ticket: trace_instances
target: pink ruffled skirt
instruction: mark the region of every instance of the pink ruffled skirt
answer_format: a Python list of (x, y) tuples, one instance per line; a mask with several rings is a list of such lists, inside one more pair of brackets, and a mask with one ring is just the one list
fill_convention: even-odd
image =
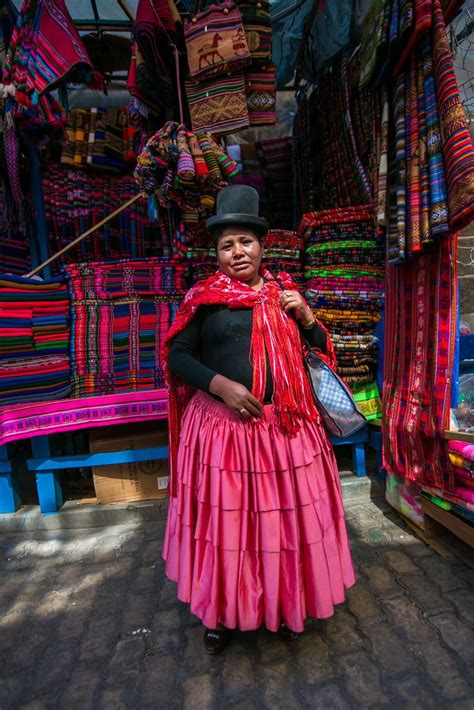
[(302, 632), (306, 617), (327, 618), (333, 614), (335, 605), (344, 601), (346, 589), (354, 584), (355, 576), (348, 541), (337, 466), (332, 448), (321, 425), (303, 421), (299, 433), (291, 439), (281, 430), (271, 404), (265, 407), (260, 424), (245, 423), (226, 406), (200, 391), (192, 399), (183, 418), (178, 458), (177, 496), (170, 499), (163, 554), (167, 576), (178, 583), (178, 599), (190, 604), (191, 611), (209, 628), (214, 628), (220, 623), (229, 628), (253, 630), (264, 624), (270, 631), (277, 631), (282, 621), (295, 632)]

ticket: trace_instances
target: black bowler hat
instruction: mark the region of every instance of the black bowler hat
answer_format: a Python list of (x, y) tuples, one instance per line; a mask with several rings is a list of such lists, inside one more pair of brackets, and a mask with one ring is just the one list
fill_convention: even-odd
[(231, 185), (222, 189), (217, 196), (216, 214), (207, 220), (207, 227), (210, 232), (215, 232), (216, 230), (223, 229), (228, 226), (237, 225), (245, 226), (256, 231), (261, 237), (268, 231), (269, 227), (267, 220), (259, 215), (259, 195), (256, 189), (250, 186), (242, 185)]

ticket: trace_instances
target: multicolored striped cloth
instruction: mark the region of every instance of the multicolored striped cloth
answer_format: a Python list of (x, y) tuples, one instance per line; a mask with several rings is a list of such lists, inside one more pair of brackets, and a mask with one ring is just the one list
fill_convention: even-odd
[(440, 0), (433, 0), (433, 54), (439, 116), (440, 118), (443, 154), (446, 169), (449, 210), (449, 225), (452, 232), (457, 231), (467, 226), (474, 219), (474, 149), (467, 116), (461, 100), (454, 67), (452, 54), (446, 31), (442, 7)]
[(71, 299), (72, 324), (71, 331), (71, 367), (73, 396), (105, 395), (163, 387), (164, 383), (160, 352), (162, 343), (189, 283), (189, 270), (187, 265), (173, 264), (154, 259), (144, 261), (132, 260), (105, 263), (73, 264), (65, 267)]
[(375, 418), (381, 414), (381, 403), (375, 382), (377, 363), (377, 340), (374, 329), (380, 319), (383, 306), (383, 247), (376, 242), (373, 218), (375, 212), (371, 206), (345, 208), (304, 214), (299, 231), (304, 234), (305, 244), (304, 258), (306, 282), (306, 299), (318, 319), (328, 328), (336, 351), (339, 373), (357, 394), (359, 404), (368, 418)]
[(290, 274), (293, 280), (303, 293), (305, 284), (302, 263), (304, 241), (303, 237), (296, 232), (290, 230), (272, 229), (266, 235), (264, 239), (264, 264), (271, 273), (285, 272)]
[(447, 235), (434, 244), (429, 252), (420, 254), (418, 258), (404, 264), (387, 267), (387, 279), (386, 322), (384, 352), (384, 382), (383, 405), (385, 424), (383, 431), (383, 466), (389, 472), (425, 484), (453, 491), (454, 481), (448, 458), (448, 442), (442, 438), (442, 432), (450, 428), (451, 375), (453, 371), (457, 325), (457, 239), (452, 235)]
[[(105, 173), (90, 172), (49, 163), (43, 173), (42, 183), (51, 254), (58, 251), (80, 234), (105, 217), (140, 191), (132, 175), (112, 176)], [(172, 257), (176, 225), (172, 214), (164, 209), (160, 211), (158, 221), (149, 218), (147, 201), (144, 197), (65, 255), (54, 268), (60, 268), (61, 263), (80, 260), (93, 261), (99, 258), (111, 259), (153, 256)]]
[(134, 176), (142, 191), (150, 195), (154, 195), (161, 207), (177, 206), (189, 215), (194, 214), (195, 219), (210, 213), (214, 206), (216, 193), (230, 181), (238, 172), (237, 164), (231, 160), (217, 141), (210, 133), (193, 133), (175, 122), (169, 121), (149, 139), (138, 157)]
[(43, 282), (38, 280), (0, 274), (0, 404), (4, 405), (25, 402), (50, 400), (69, 396), (70, 390), (69, 342), (70, 324), (70, 301), (64, 279), (55, 279)]
[(136, 114), (132, 114), (126, 109), (104, 108), (93, 108), (89, 109), (74, 109), (68, 112), (65, 130), (65, 143), (62, 148), (61, 161), (62, 165), (73, 166), (79, 168), (89, 166), (100, 170), (117, 173), (126, 171), (135, 165), (136, 157), (134, 146), (134, 142), (138, 132), (138, 118)]
[(33, 104), (39, 95), (54, 88), (63, 81), (70, 80), (80, 81), (90, 77), (92, 73), (92, 65), (86, 50), (63, 0), (24, 0), (11, 40), (6, 56), (4, 72), (4, 84), (13, 83), (17, 89), (17, 100), (28, 106)]

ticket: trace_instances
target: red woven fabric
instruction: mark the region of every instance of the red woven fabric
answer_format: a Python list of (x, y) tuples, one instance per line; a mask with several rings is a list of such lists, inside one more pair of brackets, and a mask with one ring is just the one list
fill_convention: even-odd
[(425, 484), (452, 490), (453, 478), (449, 470), (448, 443), (441, 438), (442, 432), (449, 428), (451, 381), (450, 376), (453, 369), (457, 310), (457, 235), (448, 236), (435, 243), (431, 251), (406, 264), (388, 267), (386, 280), (385, 331), (385, 361), (383, 404), (386, 425), (383, 429), (383, 449), (384, 467), (388, 472)]
[(443, 152), (448, 189), (449, 217), (449, 224), (451, 231), (457, 231), (467, 226), (474, 217), (474, 149), (469, 127), (469, 122), (461, 100), (446, 30), (442, 7), (439, 0), (434, 0), (433, 29), (433, 58), (442, 140)]

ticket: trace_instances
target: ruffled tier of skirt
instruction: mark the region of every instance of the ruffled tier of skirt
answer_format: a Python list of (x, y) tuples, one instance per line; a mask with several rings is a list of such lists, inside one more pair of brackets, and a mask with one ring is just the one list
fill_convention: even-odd
[(259, 424), (244, 422), (227, 407), (200, 391), (192, 399), (183, 418), (177, 468), (177, 496), (170, 499), (163, 555), (168, 577), (177, 582), (179, 599), (190, 604), (191, 610), (209, 628), (214, 628), (220, 623), (229, 628), (252, 630), (264, 624), (270, 631), (277, 631), (282, 621), (295, 632), (303, 631), (305, 617), (327, 618), (333, 614), (335, 605), (344, 601), (346, 591), (355, 581), (344, 516), (337, 465), (325, 432), (319, 424), (302, 421), (299, 433), (291, 439), (282, 431), (271, 405), (266, 406)]

